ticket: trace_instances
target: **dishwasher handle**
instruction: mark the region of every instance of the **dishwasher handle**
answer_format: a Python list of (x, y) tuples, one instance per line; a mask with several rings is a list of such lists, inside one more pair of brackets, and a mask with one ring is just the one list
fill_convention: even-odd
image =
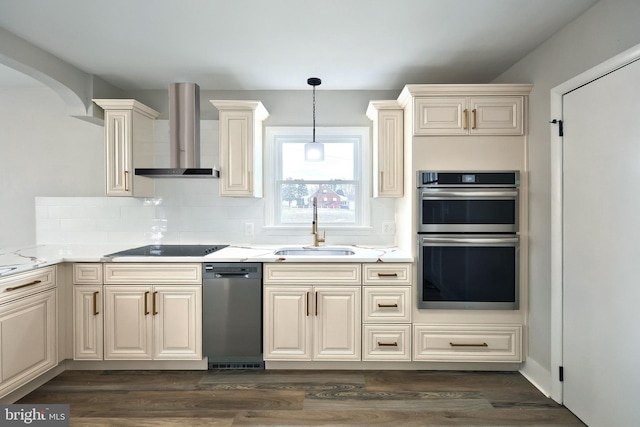
[(249, 279), (249, 273), (241, 272), (237, 273), (214, 273), (214, 277), (217, 279), (226, 278), (245, 278)]

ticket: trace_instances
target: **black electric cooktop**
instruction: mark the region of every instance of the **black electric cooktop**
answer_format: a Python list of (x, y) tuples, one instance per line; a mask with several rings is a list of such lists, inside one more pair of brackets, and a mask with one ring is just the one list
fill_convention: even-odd
[(157, 245), (149, 245), (122, 251), (106, 255), (108, 257), (144, 256), (169, 257), (201, 257), (215, 252), (228, 246), (229, 245), (203, 245), (199, 244), (195, 245), (187, 244), (159, 244)]

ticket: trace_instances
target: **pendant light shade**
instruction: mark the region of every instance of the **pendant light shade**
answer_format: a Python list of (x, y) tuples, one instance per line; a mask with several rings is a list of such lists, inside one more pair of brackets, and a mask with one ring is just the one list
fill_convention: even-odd
[(312, 142), (306, 143), (304, 148), (305, 156), (305, 161), (324, 161), (324, 144), (316, 142), (315, 119), (316, 112), (315, 107), (315, 87), (321, 84), (321, 79), (313, 77), (307, 80), (307, 83), (313, 87), (313, 135)]

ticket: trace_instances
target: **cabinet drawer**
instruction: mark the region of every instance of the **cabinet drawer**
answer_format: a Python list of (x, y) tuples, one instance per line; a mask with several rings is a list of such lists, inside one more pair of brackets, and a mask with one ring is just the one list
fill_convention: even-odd
[(104, 264), (104, 284), (202, 284), (202, 269), (201, 264), (171, 263), (158, 263), (148, 264), (126, 263), (116, 263), (112, 264)]
[(103, 265), (100, 263), (77, 263), (73, 265), (73, 284), (83, 284), (98, 285), (103, 283)]
[(425, 325), (415, 324), (414, 329), (414, 360), (421, 361), (502, 362), (521, 362), (522, 330), (522, 325)]
[(265, 284), (308, 284), (357, 285), (361, 284), (361, 269), (360, 264), (336, 263), (316, 263), (302, 264), (298, 263), (288, 265), (280, 264), (273, 264), (269, 263), (264, 265), (264, 276), (263, 280)]
[(55, 266), (51, 266), (13, 275), (0, 280), (0, 304), (42, 291), (56, 285), (56, 270)]
[(411, 285), (411, 264), (397, 263), (388, 263), (386, 264), (377, 263), (373, 264), (363, 264), (363, 283), (369, 285), (375, 285), (379, 284), (384, 285), (392, 284), (407, 285)]
[(411, 361), (411, 336), (409, 323), (402, 325), (363, 325), (363, 360), (368, 361)]
[(365, 286), (363, 292), (364, 297), (363, 306), (363, 322), (368, 323), (409, 323), (411, 320), (411, 286), (391, 287)]

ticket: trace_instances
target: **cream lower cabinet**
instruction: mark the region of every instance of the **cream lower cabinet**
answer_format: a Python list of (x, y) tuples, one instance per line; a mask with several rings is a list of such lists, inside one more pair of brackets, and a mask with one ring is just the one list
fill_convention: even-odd
[(264, 289), (265, 319), (265, 360), (361, 360), (360, 312), (361, 288), (357, 286), (344, 286), (328, 287), (318, 286), (298, 287), (267, 285)]
[(104, 323), (103, 300), (103, 268), (101, 263), (75, 263), (73, 268), (73, 360), (103, 360), (103, 327)]
[(57, 365), (57, 328), (55, 267), (45, 268), (13, 276), (0, 280), (0, 397), (6, 395)]
[(287, 360), (308, 361), (340, 361), (361, 360), (361, 273), (359, 264), (265, 264), (263, 301), (264, 307), (264, 360), (269, 361), (283, 361)]
[(363, 361), (411, 361), (411, 313), (412, 309), (411, 288), (411, 264), (363, 264)]
[(114, 286), (105, 284), (104, 289), (105, 333), (105, 360), (177, 360), (194, 359), (198, 360), (202, 358), (201, 338), (201, 286), (167, 285), (150, 286), (128, 285)]

